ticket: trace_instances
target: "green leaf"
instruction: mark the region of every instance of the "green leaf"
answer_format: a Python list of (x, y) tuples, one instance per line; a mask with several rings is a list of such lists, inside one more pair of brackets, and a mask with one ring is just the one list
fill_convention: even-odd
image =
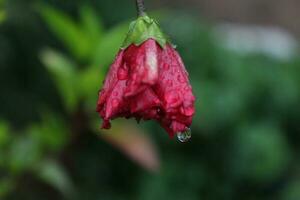
[(127, 25), (125, 24), (121, 24), (109, 31), (103, 36), (102, 41), (98, 46), (95, 52), (93, 57), (92, 66), (97, 67), (99, 67), (106, 70), (108, 68), (103, 68), (106, 67), (111, 63), (112, 63), (114, 58), (118, 51), (126, 33), (127, 29)]
[(86, 100), (86, 106), (90, 106), (90, 109), (95, 110), (95, 104), (97, 100), (98, 96), (98, 92), (102, 85), (102, 83), (104, 79), (104, 74), (103, 70), (99, 67), (97, 68), (93, 67), (89, 67), (80, 71), (79, 75), (80, 87), (81, 96)]
[(8, 142), (10, 138), (9, 131), (9, 127), (7, 123), (0, 121), (0, 148), (6, 144), (8, 143), (6, 142)]
[(162, 48), (164, 48), (169, 41), (168, 40), (167, 36), (161, 31), (157, 22), (153, 19), (146, 15), (140, 17), (136, 20), (131, 23), (129, 29), (129, 31), (125, 40), (122, 46), (123, 49), (126, 49), (129, 45), (134, 44), (138, 46), (147, 40), (151, 38), (155, 40), (159, 43)]
[(65, 45), (76, 58), (80, 59), (84, 59), (88, 57), (90, 48), (88, 39), (81, 27), (77, 24), (68, 16), (62, 12), (59, 11), (49, 6), (44, 5), (40, 6), (39, 11), (51, 30)]
[(6, 12), (4, 10), (0, 10), (0, 23), (2, 23), (6, 18)]
[[(3, 121), (0, 121), (0, 168), (6, 165), (6, 163), (7, 155), (6, 150), (9, 146), (9, 142), (10, 142), (12, 138), (9, 132), (9, 127), (7, 123)], [(1, 198), (1, 194), (0, 195)], [(1, 190), (1, 187), (0, 189)], [(0, 192), (1, 193), (1, 191)]]
[(11, 192), (13, 191), (15, 184), (12, 178), (10, 177), (6, 177), (1, 179), (0, 180), (0, 198), (3, 199)]
[(81, 23), (82, 29), (84, 32), (86, 36), (86, 38), (89, 44), (89, 55), (93, 55), (93, 53), (100, 42), (102, 38), (104, 29), (103, 25), (99, 18), (91, 7), (87, 6), (83, 6), (80, 11)]
[(43, 110), (42, 115), (42, 122), (38, 124), (33, 125), (29, 127), (28, 132), (32, 138), (33, 138), (39, 141), (43, 147), (44, 148), (51, 151), (57, 152), (63, 148), (67, 143), (69, 138), (69, 131), (66, 127), (66, 125), (64, 121), (58, 116), (48, 111)]
[(42, 162), (35, 171), (38, 177), (43, 181), (59, 191), (64, 195), (66, 196), (70, 196), (74, 191), (72, 182), (66, 171), (60, 164), (53, 160), (48, 160)]
[(298, 179), (297, 181), (297, 176), (295, 176), (295, 178), (296, 180), (289, 181), (285, 186), (285, 187), (281, 193), (282, 198), (280, 199), (285, 200), (296, 200), (300, 198), (300, 183)]
[(76, 68), (75, 64), (73, 63), (64, 56), (63, 55), (51, 50), (44, 50), (41, 55), (41, 59), (44, 64), (47, 68), (51, 74), (62, 97), (66, 108), (70, 112), (74, 111), (74, 110), (78, 104), (79, 100), (77, 88), (77, 75), (75, 70)]
[(27, 170), (31, 169), (34, 165), (38, 163), (42, 155), (41, 147), (39, 141), (36, 140), (30, 137), (23, 136), (15, 139), (13, 143), (10, 146), (9, 159), (8, 166), (10, 171), (15, 174), (19, 174), (26, 170)]
[(256, 124), (254, 123), (247, 125), (241, 126), (237, 133), (232, 146), (232, 151), (229, 155), (232, 162), (229, 168), (232, 169), (232, 177), (241, 178), (245, 178), (252, 181), (263, 183), (274, 181), (276, 179), (281, 176), (282, 172), (286, 171), (290, 158), (290, 150), (286, 139), (284, 134), (275, 124), (266, 122)]

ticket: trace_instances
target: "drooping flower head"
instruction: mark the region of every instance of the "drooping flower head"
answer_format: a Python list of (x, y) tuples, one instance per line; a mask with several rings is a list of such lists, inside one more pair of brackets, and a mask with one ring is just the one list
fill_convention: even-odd
[(192, 88), (189, 82), (188, 74), (180, 56), (160, 29), (156, 21), (144, 14), (135, 21), (131, 23), (129, 32), (114, 62), (111, 66), (106, 78), (102, 89), (99, 94), (99, 98), (97, 106), (97, 111), (103, 119), (102, 128), (110, 129), (110, 121), (115, 118), (122, 117), (129, 118), (134, 117), (137, 121), (142, 120), (156, 120), (168, 132), (171, 137), (180, 132), (184, 132), (188, 130), (192, 122), (192, 118), (195, 112), (194, 105), (195, 98), (192, 92)]

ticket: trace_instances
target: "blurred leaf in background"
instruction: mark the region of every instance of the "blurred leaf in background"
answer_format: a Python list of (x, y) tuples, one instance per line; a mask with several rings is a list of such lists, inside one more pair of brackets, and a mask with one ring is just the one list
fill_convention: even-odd
[(6, 144), (7, 146), (8, 140), (9, 142), (11, 136), (9, 134), (9, 127), (7, 122), (3, 121), (0, 120), (0, 148), (5, 146)]
[(9, 177), (1, 177), (0, 182), (0, 198), (4, 198), (11, 192), (13, 192), (14, 188), (14, 186), (15, 184), (13, 179)]
[(62, 166), (55, 161), (50, 161), (44, 159), (50, 154), (54, 157), (59, 156), (57, 155), (67, 143), (67, 135), (68, 131), (64, 128), (65, 123), (63, 123), (59, 117), (47, 113), (43, 118), (42, 122), (39, 124), (33, 125), (26, 130), (23, 134), (16, 135), (12, 138), (12, 133), (9, 125), (3, 122), (0, 123), (0, 139), (1, 143), (0, 148), (0, 174), (4, 173), (4, 177), (0, 177), (0, 196), (6, 196), (15, 189), (16, 185), (18, 184), (14, 182), (26, 174), (29, 173), (55, 188), (60, 191), (63, 195), (68, 196), (73, 192), (73, 188), (72, 183)]
[[(53, 75), (57, 86), (69, 111), (72, 112), (76, 106), (78, 106), (79, 101), (85, 100), (89, 106), (96, 102), (97, 96), (97, 92), (100, 88), (106, 72), (109, 65), (112, 61), (117, 52), (126, 32), (127, 27), (124, 25), (120, 25), (109, 31), (105, 32), (100, 19), (96, 15), (92, 8), (87, 6), (81, 7), (80, 14), (80, 23), (75, 21), (63, 13), (47, 5), (42, 5), (40, 11), (48, 26), (69, 50), (72, 54), (74, 59), (70, 60), (65, 57), (60, 53), (54, 51), (46, 50), (41, 54), (41, 59), (45, 65)], [(85, 62), (84, 66), (79, 66), (75, 64), (78, 61)]]
[(5, 5), (5, 0), (0, 0), (0, 23), (1, 23), (5, 20), (6, 16), (5, 8), (3, 7), (5, 7), (4, 3)]
[(73, 187), (74, 187), (72, 182), (67, 174), (66, 170), (60, 164), (53, 160), (49, 160), (42, 162), (38, 167), (36, 172), (39, 178), (46, 183), (52, 186), (59, 191), (67, 198), (74, 198), (75, 194), (75, 191)]
[(41, 59), (51, 74), (59, 91), (65, 106), (69, 112), (74, 112), (75, 109), (78, 105), (78, 90), (77, 92), (78, 87), (76, 86), (78, 83), (78, 79), (76, 71), (76, 67), (75, 63), (74, 63), (61, 54), (58, 53), (52, 50), (44, 50), (41, 55)]
[(261, 183), (271, 182), (279, 178), (289, 164), (290, 160), (290, 151), (288, 147), (288, 144), (284, 135), (277, 126), (271, 123), (265, 122), (257, 125), (254, 124), (250, 126), (242, 126), (236, 135), (235, 141), (233, 142), (232, 149), (229, 160), (232, 165), (228, 167), (232, 170), (232, 177), (240, 178)]
[(109, 130), (102, 130), (100, 134), (99, 134), (101, 138), (110, 143), (121, 150), (125, 154), (144, 168), (152, 172), (158, 172), (160, 168), (160, 162), (158, 154), (155, 146), (149, 137), (138, 128), (130, 123), (124, 121), (120, 122), (115, 123), (113, 128)]
[(292, 200), (299, 199), (300, 195), (300, 188), (299, 177), (296, 177), (294, 181), (292, 181), (283, 189), (282, 194), (281, 196), (282, 200)]
[[(89, 10), (83, 10), (82, 14), (84, 24), (78, 24), (75, 22), (67, 15), (49, 6), (42, 5), (44, 6), (40, 6), (40, 11), (42, 15), (47, 22), (52, 31), (56, 34), (73, 55), (80, 59), (87, 59), (90, 53), (91, 45), (93, 45), (98, 41), (89, 41), (87, 35), (88, 34), (92, 34), (93, 38), (95, 33), (99, 35), (101, 34), (101, 29), (97, 27), (101, 27), (100, 23), (96, 26), (92, 28), (92, 32), (91, 32), (91, 27), (89, 23), (96, 23), (87, 21), (91, 19), (89, 15), (91, 15), (94, 13), (90, 13)], [(86, 30), (82, 29), (83, 25)]]

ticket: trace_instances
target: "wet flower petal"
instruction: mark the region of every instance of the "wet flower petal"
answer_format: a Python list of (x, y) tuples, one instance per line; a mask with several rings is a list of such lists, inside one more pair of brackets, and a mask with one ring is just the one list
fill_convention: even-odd
[(139, 45), (132, 44), (119, 52), (107, 75), (103, 88), (100, 92), (97, 107), (97, 111), (103, 119), (103, 128), (110, 128), (110, 120), (119, 117), (134, 118), (140, 121), (140, 119), (149, 120), (157, 120), (172, 138), (176, 133), (186, 131), (190, 126), (192, 122), (192, 118), (195, 112), (194, 106), (195, 98), (192, 92), (192, 88), (189, 82), (188, 74), (182, 61), (179, 55), (176, 51), (170, 44), (166, 44), (164, 48), (154, 39), (150, 38)]

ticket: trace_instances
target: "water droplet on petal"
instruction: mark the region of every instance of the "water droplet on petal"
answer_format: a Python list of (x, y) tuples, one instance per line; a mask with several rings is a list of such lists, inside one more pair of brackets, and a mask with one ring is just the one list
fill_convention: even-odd
[(114, 107), (114, 108), (118, 106), (119, 102), (117, 98), (113, 98), (115, 99), (112, 99), (112, 107)]
[(186, 91), (190, 91), (191, 89), (192, 88), (188, 85), (186, 86), (185, 86), (184, 90)]
[(166, 63), (163, 64), (163, 69), (166, 70), (167, 70), (171, 67)]
[(179, 75), (178, 74), (177, 79), (180, 83), (185, 83), (185, 78), (183, 76)]
[(167, 80), (167, 86), (172, 87), (173, 85), (173, 84), (172, 80)]
[(113, 96), (118, 96), (119, 93), (116, 91), (114, 91), (113, 94)]
[(178, 92), (174, 91), (176, 90), (173, 90), (169, 91), (169, 92), (165, 94), (165, 98), (164, 98), (166, 103), (167, 103), (169, 107), (175, 107), (179, 105), (181, 103), (182, 103), (181, 99), (179, 97)]
[(183, 142), (188, 142), (191, 138), (191, 130), (192, 129), (188, 128), (186, 130), (182, 132), (178, 132), (177, 135), (177, 137), (179, 141), (185, 143)]
[(195, 112), (195, 111), (194, 107), (187, 107), (189, 108), (185, 108), (185, 112), (184, 112), (186, 116), (192, 116)]
[(135, 73), (133, 74), (132, 75), (132, 80), (135, 81), (137, 80), (137, 74)]
[(120, 80), (124, 80), (128, 78), (128, 71), (127, 70), (123, 68), (119, 68), (117, 75), (118, 79)]

